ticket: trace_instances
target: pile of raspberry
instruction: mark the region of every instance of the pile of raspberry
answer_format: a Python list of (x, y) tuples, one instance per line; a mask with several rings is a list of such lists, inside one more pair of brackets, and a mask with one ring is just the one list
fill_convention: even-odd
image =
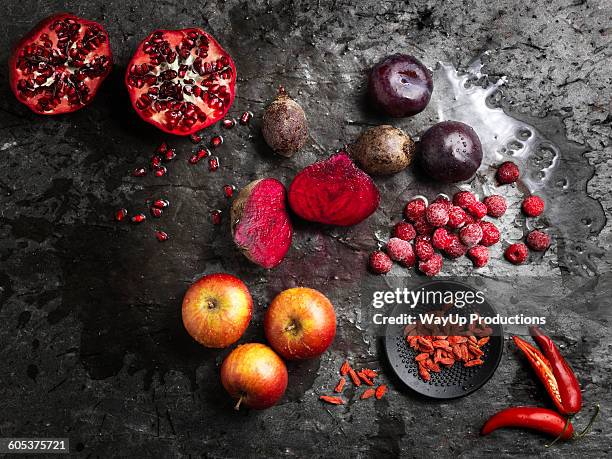
[[(371, 254), (369, 260), (370, 270), (379, 275), (390, 271), (394, 261), (406, 267), (417, 266), (418, 270), (430, 277), (439, 274), (443, 264), (443, 258), (440, 252), (450, 259), (455, 259), (465, 255), (471, 260), (476, 268), (484, 267), (489, 261), (489, 247), (500, 241), (500, 232), (493, 222), (484, 220), (484, 217), (498, 218), (505, 214), (507, 207), (505, 197), (498, 195), (491, 195), (479, 201), (475, 195), (468, 191), (458, 191), (451, 200), (439, 195), (429, 206), (423, 198), (413, 199), (406, 204), (404, 211), (405, 220), (396, 224), (393, 230), (393, 236), (387, 243), (384, 251), (376, 251)], [(510, 262), (517, 265), (527, 261), (529, 250), (544, 251), (550, 246), (550, 236), (543, 231), (535, 230), (526, 235), (526, 244), (521, 242), (512, 244), (505, 249), (504, 256)], [(505, 162), (498, 168), (496, 177), (499, 185), (514, 183), (520, 175), (518, 168), (514, 163)], [(522, 212), (529, 217), (538, 217), (544, 211), (544, 202), (540, 197), (533, 195), (523, 199)]]

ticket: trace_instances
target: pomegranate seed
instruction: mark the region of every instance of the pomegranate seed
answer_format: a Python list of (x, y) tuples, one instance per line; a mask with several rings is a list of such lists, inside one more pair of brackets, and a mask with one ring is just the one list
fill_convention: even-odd
[(137, 168), (133, 170), (132, 175), (132, 176), (137, 177), (141, 177), (145, 176), (147, 172), (146, 169), (141, 167), (142, 168)]
[(164, 176), (167, 172), (167, 168), (163, 166), (157, 166), (155, 170), (155, 175), (156, 177), (160, 177)]
[(204, 148), (199, 150), (190, 157), (189, 161), (189, 163), (194, 164), (195, 164), (201, 160), (201, 159), (210, 155), (210, 151), (208, 149)]
[(127, 209), (123, 208), (120, 209), (115, 212), (115, 217), (116, 221), (122, 221), (126, 217), (128, 213)]
[(233, 185), (224, 185), (223, 190), (226, 198), (232, 198), (235, 188)]
[(213, 172), (218, 170), (219, 168), (219, 161), (218, 157), (214, 156), (209, 158), (209, 171)]
[(215, 210), (211, 211), (211, 220), (214, 225), (220, 225), (222, 220), (222, 214), (221, 210)]
[(227, 118), (229, 119), (224, 119), (222, 122), (222, 126), (226, 129), (230, 129), (234, 127), (236, 123), (236, 121), (232, 118)]
[(248, 125), (253, 116), (253, 113), (249, 111), (245, 111), (241, 116), (239, 121), (241, 125)]
[(155, 233), (156, 237), (159, 242), (163, 242), (168, 240), (169, 239), (169, 235), (166, 232), (158, 230)]
[(151, 215), (156, 218), (160, 218), (161, 217), (163, 212), (162, 209), (155, 207), (151, 207), (150, 210)]
[(151, 164), (153, 168), (160, 166), (162, 159), (161, 161), (161, 157), (156, 155), (151, 158)]
[(198, 143), (202, 140), (202, 137), (198, 134), (195, 133), (190, 135), (190, 138), (192, 142), (197, 144)]
[(164, 161), (170, 161), (176, 157), (176, 154), (175, 149), (168, 149), (164, 154)]
[(211, 138), (211, 145), (213, 148), (217, 148), (223, 144), (224, 140), (222, 136), (218, 135)]
[(132, 223), (140, 223), (146, 220), (146, 216), (142, 213), (141, 213), (134, 215), (131, 219)]
[(156, 208), (161, 209), (165, 208), (169, 206), (169, 201), (167, 200), (162, 199), (158, 199), (153, 202), (152, 206)]
[(157, 147), (156, 152), (157, 153), (162, 154), (166, 152), (168, 149), (167, 143), (163, 142)]

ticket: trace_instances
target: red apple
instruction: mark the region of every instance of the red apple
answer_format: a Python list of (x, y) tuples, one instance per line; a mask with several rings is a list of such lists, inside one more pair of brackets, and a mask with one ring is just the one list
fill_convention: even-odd
[(277, 295), (272, 302), (266, 313), (264, 321), (264, 328), (267, 339), (274, 350), (287, 359), (305, 359), (318, 356), (324, 352), (334, 340), (336, 329), (336, 318), (333, 306), (326, 296), (316, 290), (302, 287), (297, 287), (286, 290)]
[(287, 387), (288, 375), (285, 364), (279, 356), (268, 346), (258, 343), (241, 344), (229, 354), (224, 361), (221, 368), (221, 382), (228, 393), (238, 401), (234, 409), (238, 410), (241, 404), (254, 409), (264, 409), (273, 406), (283, 395)]
[(241, 337), (248, 326), (252, 315), (252, 298), (245, 284), (238, 278), (229, 274), (219, 273), (204, 276), (190, 286), (184, 297), (182, 305), (182, 317), (185, 328), (192, 337), (201, 344), (210, 348), (224, 348), (234, 343)]

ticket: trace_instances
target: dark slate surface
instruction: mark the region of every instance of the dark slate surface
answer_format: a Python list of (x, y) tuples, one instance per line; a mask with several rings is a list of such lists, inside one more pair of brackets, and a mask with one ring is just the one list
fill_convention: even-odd
[[(8, 87), (6, 68), (0, 77), (0, 436), (70, 436), (73, 451), (85, 456), (176, 457), (190, 454), (216, 457), (273, 456), (386, 457), (571, 455), (598, 457), (610, 455), (610, 346), (609, 342), (611, 233), (605, 219), (612, 205), (609, 183), (612, 173), (610, 138), (610, 3), (605, 1), (460, 2), (272, 2), (34, 1), (5, 2), (0, 27), (1, 61), (6, 62), (11, 45), (41, 18), (64, 9), (104, 23), (111, 37), (116, 66), (93, 104), (80, 112), (57, 118), (36, 117), (15, 100)], [(404, 198), (414, 193), (411, 172), (379, 181), (384, 201), (376, 216), (353, 228), (338, 230), (297, 223), (294, 245), (283, 265), (270, 273), (251, 266), (233, 249), (226, 226), (211, 225), (209, 211), (229, 207), (221, 191), (223, 184), (243, 186), (255, 177), (274, 176), (288, 183), (297, 170), (352, 140), (365, 125), (382, 122), (363, 105), (364, 71), (384, 54), (399, 51), (413, 53), (433, 68), (439, 60), (464, 68), (487, 49), (484, 71), (493, 79), (508, 76), (500, 100), (507, 112), (533, 125), (558, 144), (563, 153), (559, 169), (569, 181), (547, 222), (559, 234), (549, 254), (517, 269), (496, 258), (484, 272), (473, 273), (467, 261), (448, 264), (445, 274), (473, 274), (472, 281), (486, 286), (499, 310), (543, 312), (582, 382), (586, 407), (601, 402), (603, 413), (592, 434), (578, 445), (545, 449), (542, 436), (508, 430), (483, 439), (477, 433), (485, 417), (510, 404), (549, 404), (545, 393), (508, 343), (502, 363), (490, 383), (470, 397), (442, 404), (419, 399), (385, 373), (392, 390), (384, 400), (327, 409), (316, 398), (335, 383), (340, 362), (348, 355), (357, 364), (386, 369), (379, 361), (380, 344), (365, 333), (359, 295), (367, 254), (376, 244), (373, 234), (397, 219)], [(146, 162), (164, 135), (140, 121), (131, 109), (122, 81), (127, 61), (139, 41), (152, 29), (196, 25), (206, 28), (233, 54), (240, 76), (234, 116), (250, 108), (257, 116), (282, 82), (303, 105), (311, 123), (311, 142), (294, 160), (282, 160), (268, 153), (258, 134), (257, 124), (225, 133), (220, 172), (210, 174), (203, 165), (192, 167), (185, 161), (193, 147), (188, 140), (171, 140), (180, 154), (166, 178), (133, 179), (128, 171)], [(264, 412), (234, 412), (218, 381), (218, 366), (227, 353), (203, 350), (184, 333), (180, 320), (180, 301), (187, 286), (201, 274), (223, 270), (243, 277), (257, 300), (256, 314), (244, 340), (262, 340), (262, 310), (278, 291), (293, 285), (311, 285), (327, 293), (338, 309), (339, 329), (333, 348), (319, 360), (290, 365), (290, 386), (282, 404)], [(132, 211), (145, 210), (144, 201), (153, 197), (167, 197), (172, 205), (162, 219), (136, 227), (112, 222), (113, 210), (125, 205)], [(428, 114), (394, 123), (416, 135), (437, 119), (433, 110)], [(167, 230), (172, 240), (160, 245), (152, 235), (155, 228)], [(582, 427), (590, 415), (586, 409), (575, 422)]]

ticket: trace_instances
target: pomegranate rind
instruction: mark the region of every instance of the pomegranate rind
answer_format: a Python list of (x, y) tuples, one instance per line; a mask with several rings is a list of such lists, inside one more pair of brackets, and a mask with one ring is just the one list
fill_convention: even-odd
[[(34, 112), (43, 115), (57, 115), (76, 111), (90, 104), (94, 99), (101, 84), (111, 72), (113, 64), (113, 59), (110, 47), (108, 33), (100, 23), (80, 17), (68, 12), (64, 12), (55, 14), (43, 19), (26, 34), (13, 48), (9, 60), (9, 84), (16, 98)], [(33, 100), (37, 102), (40, 97), (35, 98), (24, 96), (18, 88), (19, 80), (26, 74), (21, 70), (17, 68), (19, 53), (24, 47), (39, 41), (42, 34), (51, 32), (50, 27), (55, 21), (70, 18), (78, 22), (83, 26), (96, 26), (104, 37), (104, 41), (96, 49), (96, 55), (105, 56), (108, 60), (107, 70), (94, 78), (87, 77), (84, 81), (89, 90), (89, 99), (77, 105), (69, 104), (66, 96), (62, 97), (62, 102), (51, 110), (41, 110)], [(52, 41), (55, 45), (58, 39), (56, 34)], [(82, 29), (80, 36), (82, 38)]]
[[(223, 49), (213, 36), (200, 28), (188, 28), (173, 30), (156, 30), (150, 33), (139, 45), (128, 65), (125, 77), (125, 82), (133, 108), (143, 120), (170, 134), (186, 136), (203, 129), (224, 118), (233, 103), (235, 96), (236, 68), (233, 60), (228, 52)], [(196, 103), (189, 100), (200, 108), (206, 108), (206, 120), (198, 120), (190, 127), (182, 126), (178, 128), (169, 125), (167, 120), (163, 120), (166, 110), (158, 111), (152, 115), (148, 109), (140, 109), (138, 105), (140, 97), (148, 93), (149, 84), (137, 89), (130, 81), (133, 65), (151, 64), (151, 60), (142, 48), (150, 41), (155, 34), (162, 34), (163, 38), (170, 40), (175, 46), (192, 31), (207, 38), (209, 46), (208, 54), (204, 59), (204, 63), (212, 63), (223, 58), (225, 63), (224, 72), (216, 71), (210, 72), (218, 76), (229, 72), (229, 78), (221, 78), (224, 82), (215, 86), (226, 88), (227, 94), (224, 93), (222, 109), (214, 110), (210, 106), (205, 106), (206, 102), (200, 98)], [(208, 89), (203, 93), (208, 94)], [(189, 55), (196, 57), (193, 53)], [(200, 84), (204, 78), (199, 80)]]
[(276, 179), (268, 178), (253, 181), (241, 190), (233, 202), (230, 215), (232, 236), (236, 245), (247, 258), (254, 263), (268, 269), (275, 267), (283, 260), (291, 245), (293, 231), (286, 205), (286, 191), (284, 185)]
[(292, 210), (303, 219), (328, 225), (343, 226), (350, 226), (360, 223), (377, 210), (380, 200), (380, 194), (375, 184), (369, 175), (357, 167), (345, 152), (339, 152), (327, 159), (308, 166), (298, 173), (289, 187), (289, 204)]

